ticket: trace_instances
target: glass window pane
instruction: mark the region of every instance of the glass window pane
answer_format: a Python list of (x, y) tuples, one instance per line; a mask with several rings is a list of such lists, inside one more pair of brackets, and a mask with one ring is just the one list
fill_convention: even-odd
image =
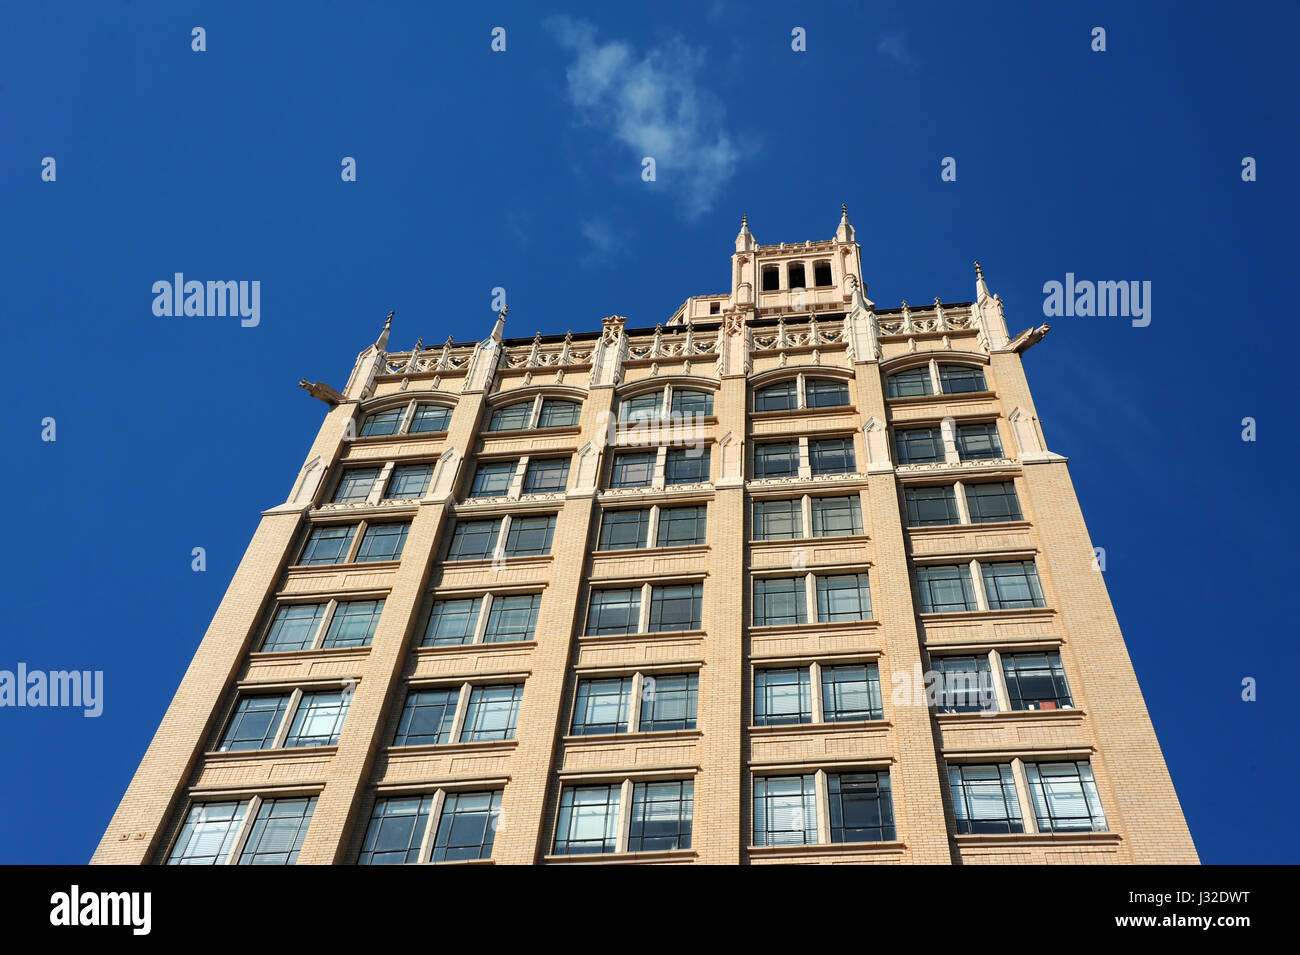
[(407, 409), (403, 407), (387, 410), (370, 415), (365, 418), (359, 435), (360, 437), (387, 436), (396, 434)]
[(960, 425), (957, 429), (957, 444), (960, 460), (994, 459), (1002, 457), (1002, 448), (996, 423), (984, 423)]
[(240, 698), (217, 748), (218, 752), (250, 751), (271, 748), (290, 700), (289, 694), (249, 696)]
[(524, 494), (563, 492), (567, 486), (570, 462), (569, 458), (530, 459), (526, 469), (523, 490)]
[(632, 682), (632, 677), (581, 680), (578, 684), (571, 728), (572, 735), (598, 735), (624, 733), (628, 731)]
[(671, 412), (676, 415), (683, 416), (708, 416), (713, 414), (713, 393), (704, 391), (674, 388), (671, 401)]
[(949, 765), (949, 776), (958, 833), (1019, 833), (1024, 831), (1013, 773), (1009, 764), (990, 764), (986, 765)]
[(895, 840), (895, 832), (889, 776), (886, 772), (832, 774), (827, 777), (832, 843), (848, 843)]
[(543, 555), (550, 553), (557, 518), (555, 514), (512, 518), (506, 538), (505, 556), (510, 557)]
[(977, 392), (982, 392), (987, 390), (982, 369), (974, 366), (943, 364), (939, 364), (939, 372), (943, 394), (955, 394)]
[(440, 862), (490, 858), (499, 821), (502, 792), (498, 790), (489, 792), (459, 792), (446, 794), (434, 839), (431, 862)]
[(392, 745), (397, 747), (442, 744), (450, 742), (460, 692), (459, 688), (438, 688), (412, 691), (407, 696), (394, 740)]
[(327, 565), (345, 562), (357, 525), (317, 525), (311, 529), (298, 562), (299, 566)]
[(611, 470), (610, 488), (650, 487), (653, 479), (657, 456), (656, 452), (632, 452), (615, 454)]
[(757, 390), (754, 397), (755, 412), (787, 410), (794, 410), (797, 406), (797, 381), (792, 379)]
[(964, 488), (972, 523), (980, 523), (1021, 520), (1022, 516), (1013, 481), (988, 483), (969, 484)]
[(352, 693), (344, 690), (304, 693), (295, 712), (284, 746), (288, 748), (326, 746), (336, 745), (350, 704)]
[(302, 650), (311, 647), (324, 614), (325, 604), (291, 604), (279, 606), (262, 648), (262, 652), (278, 652)]
[(523, 684), (472, 687), (464, 725), (461, 735), (461, 742), (496, 741), (513, 739), (523, 690)]
[(603, 513), (598, 545), (599, 550), (639, 549), (647, 546), (647, 538), (650, 519), (650, 509), (630, 509), (608, 510)]
[(474, 634), (480, 603), (478, 598), (465, 598), (461, 599), (435, 601), (421, 646), (432, 646), (463, 645), (471, 642)]
[(422, 403), (417, 406), (409, 429), (410, 433), (433, 433), (444, 432), (448, 430), (451, 412), (449, 408), (431, 404)]
[(683, 448), (681, 449), (670, 449), (667, 453), (665, 463), (665, 486), (701, 483), (707, 483), (710, 478), (710, 452), (708, 448)]
[(372, 562), (396, 560), (400, 558), (409, 530), (409, 523), (388, 523), (384, 524), (371, 525), (367, 528), (356, 558), (356, 562)]
[(706, 524), (707, 506), (701, 505), (684, 507), (662, 508), (659, 513), (656, 546), (668, 547), (701, 545), (706, 542)]
[(988, 657), (984, 655), (965, 655), (961, 656), (938, 656), (931, 659), (932, 681), (928, 689), (938, 713), (994, 712), (999, 708)]
[(863, 533), (863, 529), (860, 498), (853, 496), (812, 498), (813, 537), (851, 536)]
[(823, 715), (826, 722), (877, 720), (884, 718), (877, 664), (852, 664), (837, 666), (822, 666), (821, 671)]
[(224, 864), (232, 851), (248, 806), (246, 801), (197, 804), (191, 807), (167, 862), (168, 865), (213, 865)]
[(508, 491), (517, 467), (517, 462), (512, 461), (480, 463), (476, 470), (469, 496), (473, 498), (504, 496)]
[(625, 399), (620, 402), (619, 420), (630, 423), (651, 421), (660, 417), (664, 398), (663, 389)]
[(755, 478), (771, 478), (797, 476), (799, 464), (799, 442), (787, 441), (785, 442), (771, 442), (756, 444), (754, 450)]
[(936, 427), (900, 430), (895, 432), (895, 442), (898, 461), (900, 465), (923, 463), (936, 463), (945, 461), (944, 446), (940, 428)]
[(805, 380), (805, 404), (807, 408), (813, 409), (817, 408), (846, 406), (850, 404), (848, 385), (843, 381), (828, 379), (810, 378)]
[(652, 587), (649, 628), (651, 632), (698, 630), (702, 624), (702, 583), (659, 586)]
[(418, 862), (420, 848), (435, 798), (431, 795), (420, 796), (380, 799), (376, 803), (358, 861), (358, 865), (399, 864)]
[(380, 472), (380, 468), (352, 468), (344, 471), (340, 480), (333, 499), (337, 503), (344, 503), (363, 502), (367, 499)]
[(753, 504), (754, 536), (755, 540), (797, 539), (803, 536), (802, 523), (802, 504), (800, 498), (789, 500), (757, 500)]
[(928, 366), (922, 365), (890, 376), (888, 380), (888, 397), (894, 398), (928, 396), (934, 392)]
[(754, 676), (754, 726), (773, 726), (811, 723), (813, 719), (811, 695), (810, 669), (806, 667), (775, 669), (756, 669)]
[(1043, 607), (1045, 603), (1034, 562), (1029, 560), (982, 564), (982, 570), (989, 610)]
[(424, 496), (430, 484), (434, 470), (433, 464), (409, 465), (395, 467), (392, 472), (385, 499), (394, 500), (417, 499)]
[(533, 640), (541, 599), (540, 593), (493, 597), (484, 639), (485, 643), (517, 642)]
[(935, 613), (970, 611), (978, 609), (968, 565), (918, 565), (916, 569), (922, 613)]
[(493, 432), (524, 429), (528, 427), (533, 411), (534, 401), (517, 402), (496, 409), (489, 420), (488, 431)]
[(1040, 832), (1106, 831), (1107, 825), (1090, 765), (1087, 761), (1030, 764), (1026, 766), (1038, 827)]
[(813, 774), (799, 776), (777, 777), (755, 777), (754, 782), (754, 842), (755, 846), (814, 844), (818, 842), (815, 779)]
[(942, 486), (922, 487), (909, 486), (904, 488), (908, 525), (914, 527), (960, 524), (960, 517), (957, 505), (955, 487), (951, 485)]
[(631, 808), (628, 847), (629, 852), (690, 849), (693, 811), (693, 784), (690, 780), (642, 783), (634, 784)]
[(458, 521), (453, 532), (447, 557), (448, 561), (484, 559), (492, 556), (501, 527), (501, 519), (472, 521)]
[(554, 852), (558, 854), (575, 854), (608, 853), (616, 851), (620, 787), (612, 785), (566, 787), (562, 792), (557, 823)]
[(586, 628), (587, 635), (630, 634), (638, 631), (639, 623), (641, 588), (636, 588), (592, 590)]
[(696, 725), (698, 694), (698, 674), (692, 673), (669, 675), (647, 675), (643, 677), (640, 707), (639, 728), (641, 732), (650, 732), (694, 729)]
[(855, 468), (854, 442), (852, 438), (832, 438), (809, 441), (809, 457), (812, 475), (844, 474), (853, 472)]
[(1003, 669), (1008, 691), (1011, 710), (1041, 710), (1074, 707), (1059, 651), (1042, 653), (1027, 653), (1002, 656)]
[(241, 865), (295, 865), (316, 804), (316, 797), (270, 799), (263, 802), (254, 821), (238, 862)]
[(871, 620), (872, 614), (868, 574), (856, 574), (821, 576), (816, 577), (818, 616), (818, 622)]
[(574, 427), (579, 424), (581, 409), (581, 405), (575, 402), (565, 400), (548, 398), (543, 400), (539, 419), (538, 428)]
[(793, 625), (807, 622), (807, 604), (804, 577), (792, 578), (759, 578), (754, 580), (754, 602), (753, 613), (755, 626)]
[(322, 644), (322, 648), (361, 647), (370, 645), (384, 607), (384, 599), (342, 602), (338, 604)]

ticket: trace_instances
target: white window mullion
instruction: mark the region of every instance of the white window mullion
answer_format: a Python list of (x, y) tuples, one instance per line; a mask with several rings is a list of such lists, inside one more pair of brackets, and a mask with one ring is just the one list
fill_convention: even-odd
[(618, 810), (618, 832), (615, 851), (619, 853), (623, 853), (628, 851), (631, 817), (631, 806), (633, 787), (633, 783), (629, 778), (621, 783)]
[(1030, 834), (1038, 832), (1037, 823), (1026, 767), (1022, 759), (1016, 756), (1011, 762), (1013, 777), (1016, 783), (1017, 795), (1023, 820), (1025, 832)]
[(390, 461), (385, 463), (381, 469), (380, 473), (374, 482), (366, 500), (367, 504), (377, 504), (381, 499), (385, 489), (390, 479), (395, 466), (395, 462)]
[(642, 544), (648, 548), (657, 546), (657, 538), (658, 524), (660, 512), (660, 505), (655, 505), (650, 508), (650, 514), (648, 524), (646, 539)]
[(811, 571), (805, 574), (805, 598), (807, 618), (804, 623), (814, 623), (818, 621), (816, 581), (815, 576)]
[(308, 648), (314, 650), (321, 648), (325, 636), (328, 632), (338, 608), (339, 602), (337, 598), (331, 598), (327, 603), (320, 622)]
[(1010, 710), (1009, 694), (1002, 665), (1001, 654), (995, 649), (990, 649), (988, 656), (992, 678), (997, 700), (997, 711), (1006, 712)]
[(928, 370), (930, 375), (932, 386), (932, 390), (935, 395), (942, 394), (942, 384), (937, 361), (931, 357), (928, 363)]
[(829, 792), (827, 772), (820, 768), (815, 774), (815, 799), (817, 815), (817, 838), (818, 844), (829, 844), (831, 840), (831, 831), (829, 805)]
[(801, 436), (798, 440), (799, 446), (798, 452), (799, 456), (798, 465), (798, 477), (803, 480), (808, 480), (812, 477), (810, 457), (809, 439), (805, 436)]
[(434, 794), (433, 802), (421, 841), (417, 861), (422, 864), (431, 861), (434, 839), (440, 820), (441, 813), (445, 803), (446, 790), (439, 789)]
[(484, 641), (494, 595), (487, 593), (481, 599), (477, 620), (471, 642), (473, 644), (482, 644)]
[(809, 666), (810, 676), (810, 684), (813, 722), (818, 724), (826, 722), (821, 680), (821, 667), (819, 663), (815, 662)]
[(802, 538), (810, 538), (814, 536), (812, 513), (812, 500), (811, 495), (806, 494), (801, 497), (801, 513), (802, 527), (799, 536)]
[(243, 818), (238, 829), (237, 834), (230, 851), (223, 864), (230, 865), (237, 863), (245, 848), (256, 816), (260, 809), (264, 799), (259, 795), (255, 795), (250, 798)]
[(403, 415), (399, 422), (397, 433), (405, 435), (409, 433), (409, 428), (414, 416), (418, 403), (416, 399), (412, 399), (405, 408)]
[(524, 456), (518, 460), (513, 476), (507, 490), (507, 498), (511, 500), (517, 500), (521, 496), (524, 478), (529, 460), (529, 456)]
[(452, 726), (450, 730), (448, 742), (455, 743), (460, 742), (467, 714), (470, 696), (472, 689), (469, 683), (461, 684)]
[(978, 559), (972, 559), (968, 565), (977, 602), (977, 606), (980, 611), (986, 611), (990, 609), (984, 586), (980, 565)]
[(959, 515), (959, 521), (963, 524), (972, 524), (970, 514), (965, 492), (965, 484), (958, 480), (954, 485), (954, 494)]
[(651, 584), (647, 583), (642, 584), (638, 621), (638, 628), (637, 633), (649, 633), (650, 608), (652, 589)]
[(640, 731), (640, 722), (641, 698), (644, 691), (645, 679), (641, 671), (633, 674), (631, 692), (631, 710), (628, 721), (628, 733), (636, 733)]
[(355, 526), (353, 537), (343, 557), (345, 563), (354, 563), (358, 554), (366, 531), (369, 525), (368, 521), (363, 520)]
[(290, 695), (290, 700), (281, 718), (281, 722), (274, 736), (271, 748), (276, 749), (284, 748), (288, 734), (304, 695), (301, 688), (295, 688)]
[(534, 403), (529, 416), (528, 425), (529, 429), (535, 429), (539, 427), (540, 423), (541, 406), (544, 397), (540, 394), (535, 397)]

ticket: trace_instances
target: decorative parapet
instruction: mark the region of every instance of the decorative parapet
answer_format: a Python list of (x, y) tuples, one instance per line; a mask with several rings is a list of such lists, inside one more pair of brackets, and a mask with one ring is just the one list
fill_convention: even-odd
[(971, 303), (943, 304), (936, 298), (934, 307), (914, 312), (905, 300), (900, 309), (879, 311), (876, 316), (880, 337), (903, 337), (917, 335), (942, 334), (953, 332), (979, 331), (977, 315)]
[(787, 324), (784, 317), (780, 317), (774, 329), (754, 329), (752, 337), (752, 350), (758, 352), (783, 351), (787, 349), (809, 348), (848, 344), (844, 320), (818, 321), (815, 316), (809, 316), (807, 321), (798, 321)]

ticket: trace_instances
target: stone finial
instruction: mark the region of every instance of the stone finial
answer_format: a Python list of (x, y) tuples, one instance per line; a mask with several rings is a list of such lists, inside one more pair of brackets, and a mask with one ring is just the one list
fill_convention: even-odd
[(977, 259), (974, 263), (976, 278), (976, 301), (978, 302), (990, 297), (989, 292), (981, 266)]
[(376, 347), (381, 351), (385, 350), (388, 342), (393, 318), (395, 314), (395, 310), (390, 310), (387, 316), (379, 337), (376, 343)]

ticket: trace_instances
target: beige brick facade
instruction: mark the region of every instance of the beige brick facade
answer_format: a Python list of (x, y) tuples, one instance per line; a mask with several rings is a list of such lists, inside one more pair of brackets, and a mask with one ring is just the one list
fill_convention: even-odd
[[(221, 863), (277, 848), (260, 834), (271, 803), (313, 808), (296, 844), (298, 864), (352, 864), (409, 829), (409, 860), (428, 861), (457, 841), (452, 803), (485, 833), (481, 861), (500, 863), (1194, 863), (1198, 859), (1142, 699), (1063, 457), (1047, 447), (1020, 360), (1047, 328), (1009, 336), (1002, 306), (977, 270), (975, 302), (880, 310), (867, 298), (854, 231), (845, 212), (833, 240), (762, 247), (742, 224), (727, 293), (690, 298), (664, 326), (635, 330), (613, 316), (597, 331), (547, 338), (504, 338), (505, 314), (483, 342), (390, 352), (387, 329), (360, 357), (344, 390), (308, 386), (330, 409), (286, 502), (268, 510), (93, 860), (97, 863), (160, 864), (189, 851)], [(608, 514), (638, 508), (653, 529), (687, 504), (707, 509), (700, 539), (607, 549), (598, 542)], [(574, 732), (579, 680), (633, 688), (617, 732)], [(694, 674), (699, 689), (693, 719), (666, 729), (638, 725), (662, 679)], [(436, 741), (395, 747), (411, 688), (450, 700)], [(616, 632), (589, 632), (591, 593), (611, 589), (642, 595), (637, 620)], [(979, 706), (925, 697), (916, 681), (961, 666), (983, 669)], [(251, 698), (287, 701), (261, 745), (229, 745), (238, 707)], [(298, 746), (307, 699), (335, 694), (347, 703), (336, 737)], [(503, 521), (496, 551), (460, 560), (448, 552), (456, 528), (472, 521)], [(486, 689), (522, 685), (512, 730), (479, 732)], [(510, 553), (513, 530), (525, 516), (555, 516), (548, 553)], [(488, 639), (498, 609), (539, 594), (533, 632)], [(805, 595), (802, 619), (759, 619), (755, 585)], [(364, 639), (333, 639), (344, 608), (382, 598), (384, 607)], [(425, 639), (434, 603), (470, 609), (462, 641)], [(360, 559), (373, 526), (409, 524), (399, 559)], [(308, 534), (325, 526), (356, 527), (336, 560), (304, 559)], [(366, 839), (379, 802), (422, 807), (419, 824)], [(282, 607), (319, 619), (296, 646), (264, 645)], [(619, 451), (650, 453), (645, 486), (613, 487), (613, 458)], [(667, 599), (701, 586), (700, 619), (665, 627)], [(703, 442), (709, 473), (682, 481), (669, 452)], [(660, 394), (660, 413), (643, 426), (611, 425), (648, 394)], [(876, 702), (856, 710), (832, 695), (832, 672), (861, 700), (870, 698), (863, 673), (878, 676)], [(538, 459), (569, 461), (562, 486), (529, 487)], [(755, 505), (798, 515), (792, 532), (760, 533)], [(861, 514), (848, 529), (808, 517), (828, 499)], [(792, 711), (788, 693), (755, 691), (756, 672), (803, 686)], [(645, 802), (686, 781), (694, 809)], [(502, 485), (475, 493), (476, 474), (504, 461)], [(574, 418), (538, 418), (545, 400), (575, 403)], [(237, 815), (194, 840), (198, 806), (206, 825), (232, 805)], [(703, 416), (679, 419), (673, 395), (706, 403)], [(517, 427), (491, 430), (493, 412), (518, 405)], [(361, 491), (339, 493), (341, 474), (362, 468)], [(493, 792), (496, 807), (476, 817), (466, 801)], [(606, 801), (570, 814), (565, 798)], [(903, 460), (898, 433), (920, 436)], [(432, 465), (426, 480), (396, 468)], [(989, 511), (992, 490), (1013, 512)], [(922, 496), (951, 515), (936, 520)], [(844, 614), (844, 592), (863, 609)]]

